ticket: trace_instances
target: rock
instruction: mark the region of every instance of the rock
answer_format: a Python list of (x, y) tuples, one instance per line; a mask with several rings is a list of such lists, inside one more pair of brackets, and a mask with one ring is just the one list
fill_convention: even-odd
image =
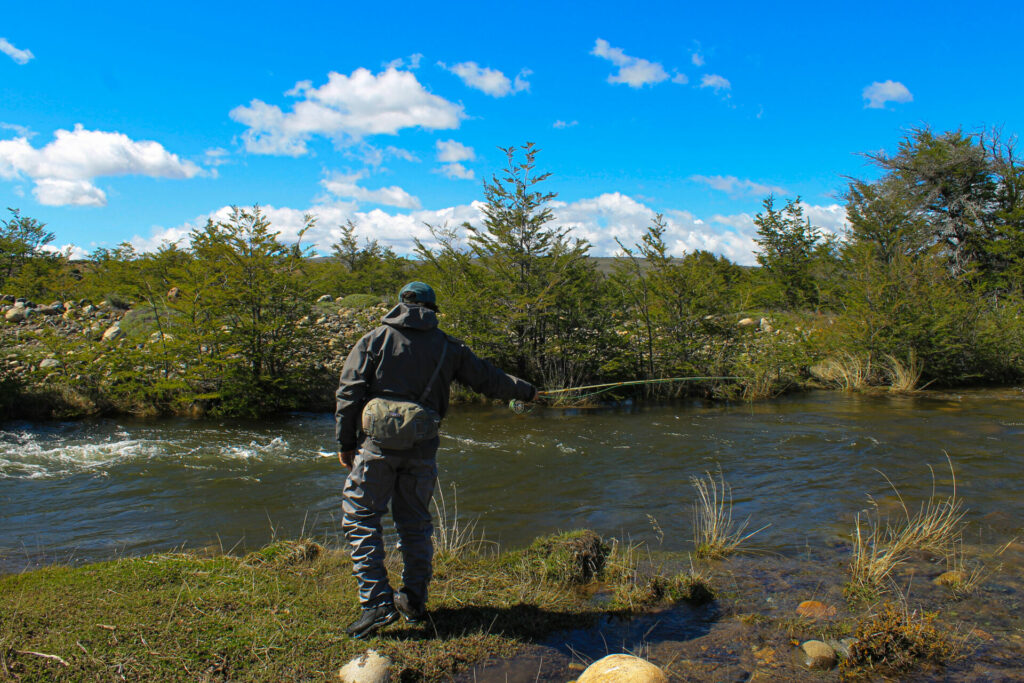
[(326, 294), (321, 296), (317, 299), (317, 303), (322, 303), (329, 302), (333, 301), (333, 299), (330, 295)]
[(39, 369), (51, 369), (56, 368), (61, 366), (62, 364), (59, 360), (52, 358), (47, 358), (40, 362)]
[(835, 616), (837, 612), (836, 608), (815, 600), (809, 600), (800, 603), (796, 610), (799, 615), (806, 618), (814, 620), (819, 620)]
[(167, 293), (167, 299), (171, 301), (176, 301), (180, 296), (180, 289), (175, 286), (170, 289)]
[(849, 658), (850, 653), (850, 649), (856, 641), (856, 639), (848, 637), (840, 640), (830, 639), (826, 641), (826, 644), (834, 650), (838, 657), (843, 658)]
[(835, 651), (827, 644), (821, 641), (815, 640), (809, 640), (800, 645), (804, 655), (804, 664), (809, 668), (814, 669), (827, 670), (832, 668), (836, 665), (837, 659)]
[(72, 301), (68, 301), (63, 304), (63, 307), (65, 311), (69, 311), (73, 310), (76, 306), (75, 302)]
[(59, 304), (56, 306), (41, 307), (35, 310), (42, 315), (51, 316), (62, 315), (65, 311), (62, 305)]
[(754, 325), (756, 321), (748, 317), (749, 318), (744, 318), (740, 320), (737, 324), (742, 327), (746, 327), (749, 326)]
[(15, 300), (15, 296), (8, 294), (0, 295), (0, 302), (7, 303), (13, 303)]
[(391, 663), (389, 659), (380, 655), (375, 650), (371, 649), (347, 663), (339, 672), (338, 678), (345, 683), (387, 683), (389, 679), (389, 668)]
[(83, 312), (87, 314), (91, 314), (97, 311), (97, 307), (92, 304), (88, 304), (83, 307)]
[(118, 324), (114, 324), (107, 328), (102, 335), (102, 341), (115, 341), (124, 337), (125, 335), (124, 331), (120, 328)]
[(27, 310), (24, 308), (14, 307), (7, 311), (5, 315), (5, 319), (10, 322), (19, 323), (23, 321), (28, 317)]
[(966, 572), (957, 570), (951, 570), (943, 573), (932, 581), (933, 584), (943, 586), (954, 586), (966, 583), (968, 579), (968, 576)]
[(769, 334), (775, 331), (773, 327), (769, 324), (762, 324), (760, 328), (763, 333)]
[(660, 668), (645, 660), (631, 655), (621, 654), (613, 654), (605, 657), (591, 664), (578, 678), (577, 683), (668, 683), (668, 677)]

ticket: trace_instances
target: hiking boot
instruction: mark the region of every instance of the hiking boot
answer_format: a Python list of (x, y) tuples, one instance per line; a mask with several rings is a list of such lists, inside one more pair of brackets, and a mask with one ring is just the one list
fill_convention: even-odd
[(346, 632), (350, 637), (361, 639), (373, 634), (377, 629), (392, 623), (398, 619), (399, 615), (392, 603), (388, 602), (375, 608), (363, 609), (359, 618), (347, 627)]
[(394, 595), (394, 605), (405, 618), (408, 623), (415, 624), (421, 623), (424, 619), (426, 615), (426, 609), (421, 603), (415, 602), (405, 593), (400, 591)]

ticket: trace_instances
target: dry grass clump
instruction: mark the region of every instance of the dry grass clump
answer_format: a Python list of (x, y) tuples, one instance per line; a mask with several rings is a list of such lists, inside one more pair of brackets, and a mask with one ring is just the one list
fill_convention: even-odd
[(477, 531), (478, 521), (477, 517), (468, 521), (460, 520), (458, 512), (457, 487), (452, 483), (451, 488), (452, 505), (449, 510), (442, 486), (437, 487), (432, 502), (435, 511), (436, 521), (433, 538), (435, 552), (442, 557), (456, 557), (466, 554), (480, 554), (486, 549), (497, 549), (497, 544), (484, 538), (483, 533)]
[(874, 372), (870, 354), (859, 356), (846, 352), (841, 355), (829, 358), (817, 366), (816, 373), (822, 380), (832, 383), (845, 391), (859, 391), (865, 389), (870, 385)]
[(521, 554), (521, 564), (527, 567), (544, 581), (565, 585), (581, 585), (589, 582), (603, 573), (612, 548), (600, 535), (590, 529), (582, 529), (539, 538)]
[(911, 550), (922, 550), (951, 556), (961, 538), (965, 511), (956, 494), (956, 479), (951, 461), (949, 461), (953, 492), (947, 497), (937, 495), (934, 471), (932, 471), (932, 492), (915, 514), (911, 513), (897, 487), (886, 478), (900, 502), (905, 518), (894, 524), (883, 518), (876, 504), (872, 512), (857, 513), (853, 535), (853, 557), (850, 568), (854, 594), (883, 589), (897, 567), (907, 559)]
[(769, 526), (769, 524), (750, 532), (746, 532), (749, 522), (749, 518), (741, 523), (733, 521), (733, 501), (731, 488), (725, 481), (720, 470), (717, 479), (708, 471), (703, 478), (691, 477), (691, 482), (698, 494), (698, 498), (694, 503), (694, 537), (696, 557), (704, 559), (712, 559), (724, 557), (737, 551), (739, 546), (753, 536)]
[(916, 393), (923, 371), (923, 364), (917, 356), (915, 351), (911, 350), (905, 363), (891, 355), (886, 355), (884, 370), (890, 381), (889, 391), (893, 393)]
[(841, 665), (844, 670), (854, 669), (860, 667), (878, 670), (882, 673), (897, 673), (911, 669), (921, 662), (940, 664), (951, 660), (958, 656), (962, 644), (945, 627), (935, 624), (937, 613), (910, 611), (907, 606), (884, 603), (878, 612), (859, 622), (853, 635), (854, 642), (849, 649), (849, 656), (842, 661)]
[(295, 566), (312, 562), (320, 557), (324, 552), (324, 547), (315, 541), (304, 539), (277, 541), (256, 551), (248, 553), (243, 559), (243, 565), (251, 567), (265, 567), (282, 568)]

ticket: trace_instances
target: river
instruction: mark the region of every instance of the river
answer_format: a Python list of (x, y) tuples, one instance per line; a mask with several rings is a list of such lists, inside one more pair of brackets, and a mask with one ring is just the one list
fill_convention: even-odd
[[(445, 422), (439, 459), (440, 484), (451, 512), (457, 487), (458, 518), (477, 521), (486, 537), (508, 547), (521, 546), (540, 534), (582, 526), (632, 541), (658, 540), (668, 550), (692, 548), (692, 476), (720, 470), (733, 491), (736, 519), (750, 519), (750, 529), (770, 525), (750, 542), (775, 554), (794, 555), (810, 545), (834, 544), (848, 534), (853, 516), (873, 498), (888, 512), (899, 505), (885, 477), (893, 482), (913, 509), (931, 492), (933, 466), (940, 493), (949, 494), (951, 483), (946, 454), (954, 465), (958, 490), (978, 536), (1007, 539), (1020, 534), (1024, 509), (1022, 460), (1024, 393), (1017, 389), (926, 393), (912, 398), (815, 392), (754, 404), (677, 403), (580, 410), (543, 409), (521, 417), (502, 407), (456, 406)], [(263, 421), (101, 419), (58, 423), (0, 422), (0, 571), (15, 571), (52, 562), (79, 562), (182, 548), (252, 548), (276, 537), (310, 536), (340, 546), (340, 493), (345, 475), (334, 454), (332, 415), (301, 414)]]

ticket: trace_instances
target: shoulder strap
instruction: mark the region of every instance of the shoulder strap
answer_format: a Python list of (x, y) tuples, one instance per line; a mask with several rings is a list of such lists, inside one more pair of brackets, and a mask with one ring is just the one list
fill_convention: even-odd
[(448, 344), (447, 336), (445, 336), (443, 341), (442, 354), (424, 391), (419, 400), (420, 403), (424, 403), (426, 400), (439, 374), (447, 352)]

